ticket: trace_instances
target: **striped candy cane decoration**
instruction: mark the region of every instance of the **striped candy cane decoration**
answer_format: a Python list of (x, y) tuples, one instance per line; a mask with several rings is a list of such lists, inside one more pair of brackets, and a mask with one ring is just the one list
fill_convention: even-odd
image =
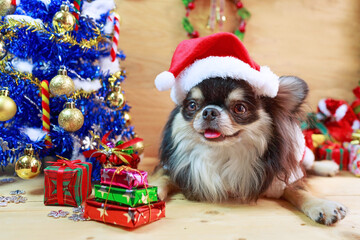
[(211, 30), (214, 30), (215, 26), (216, 18), (216, 10), (217, 0), (211, 0), (210, 5), (210, 13), (209, 17), (208, 26)]
[(74, 3), (74, 9), (75, 11), (71, 13), (74, 15), (74, 16), (76, 20), (75, 29), (77, 31), (79, 27), (79, 20), (80, 12), (81, 0), (74, 0), (73, 5)]
[[(49, 83), (47, 80), (43, 80), (41, 83), (42, 104), (42, 119), (43, 125), (42, 129), (48, 133), (50, 132), (50, 117), (49, 98)], [(45, 138), (45, 144), (49, 147), (52, 145), (50, 136), (48, 134)]]
[(110, 54), (111, 56), (111, 61), (114, 62), (116, 58), (117, 49), (118, 45), (118, 42), (120, 30), (120, 20), (118, 15), (114, 13), (112, 13), (109, 17), (110, 21), (113, 21), (114, 23), (114, 30), (112, 42), (112, 46)]

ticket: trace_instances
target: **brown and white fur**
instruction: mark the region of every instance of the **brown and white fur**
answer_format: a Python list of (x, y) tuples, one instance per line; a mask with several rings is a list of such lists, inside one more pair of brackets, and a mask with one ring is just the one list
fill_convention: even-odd
[[(246, 81), (240, 80), (216, 78), (206, 79), (190, 90), (182, 104), (175, 107), (165, 127), (160, 152), (160, 163), (154, 173), (152, 183), (158, 186), (160, 198), (165, 199), (169, 193), (180, 190), (189, 200), (217, 202), (236, 197), (241, 202), (248, 202), (255, 201), (260, 197), (282, 197), (290, 202), (316, 222), (330, 225), (344, 218), (346, 214), (346, 208), (339, 203), (314, 197), (305, 188), (303, 181), (299, 180), (303, 175), (300, 169), (299, 160), (304, 152), (301, 147), (303, 139), (297, 122), (303, 115), (301, 108), (308, 91), (307, 84), (301, 79), (294, 77), (280, 77), (279, 92), (275, 98), (257, 96), (250, 85)], [(338, 169), (332, 162), (324, 162), (320, 164), (308, 163), (306, 167), (322, 175), (334, 175)], [(222, 134), (218, 138), (209, 138), (207, 133), (210, 129)]]

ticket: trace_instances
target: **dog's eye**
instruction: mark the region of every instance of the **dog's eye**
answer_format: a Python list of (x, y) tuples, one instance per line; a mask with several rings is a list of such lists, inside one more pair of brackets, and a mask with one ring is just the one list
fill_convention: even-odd
[(236, 104), (234, 107), (233, 112), (234, 110), (234, 113), (238, 114), (242, 114), (246, 112), (246, 107), (242, 104)]
[(190, 101), (187, 106), (187, 109), (190, 111), (195, 111), (197, 109), (197, 105), (195, 101)]

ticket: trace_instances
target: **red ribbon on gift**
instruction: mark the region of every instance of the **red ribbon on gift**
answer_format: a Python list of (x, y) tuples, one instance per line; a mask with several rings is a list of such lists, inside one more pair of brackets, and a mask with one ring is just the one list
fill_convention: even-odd
[(139, 138), (135, 138), (131, 140), (119, 145), (112, 148), (106, 145), (110, 142), (108, 141), (107, 140), (108, 136), (110, 135), (112, 131), (111, 131), (106, 134), (105, 134), (101, 140), (100, 145), (104, 149), (98, 149), (90, 150), (83, 152), (83, 155), (87, 158), (93, 157), (97, 158), (98, 161), (103, 164), (109, 161), (115, 165), (119, 165), (123, 163), (127, 165), (136, 166), (138, 157), (137, 154), (128, 154), (124, 152), (123, 151), (123, 150), (127, 150), (130, 146), (134, 145), (139, 142), (143, 141), (143, 139)]
[[(57, 179), (57, 198), (59, 206), (64, 204), (63, 181), (63, 175), (67, 167), (72, 168), (70, 169), (80, 168), (83, 170), (84, 176), (84, 180), (85, 178), (87, 182), (88, 180), (88, 173), (86, 168), (87, 167), (77, 164), (83, 162), (80, 160), (71, 160), (73, 161), (62, 159), (58, 159), (57, 162), (48, 162), (53, 164), (51, 165), (54, 166), (60, 166), (58, 170)], [(83, 199), (86, 199), (87, 195), (87, 185), (83, 184), (82, 185), (82, 189)]]

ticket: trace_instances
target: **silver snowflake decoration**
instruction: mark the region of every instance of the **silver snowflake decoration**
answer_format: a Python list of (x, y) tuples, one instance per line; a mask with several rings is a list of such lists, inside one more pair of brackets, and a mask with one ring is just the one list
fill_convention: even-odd
[(10, 194), (11, 195), (22, 195), (26, 193), (24, 190), (13, 190), (15, 191), (11, 191)]
[(12, 202), (16, 204), (21, 203), (25, 203), (27, 200), (27, 198), (20, 195), (17, 195), (12, 197), (13, 199), (13, 201)]
[(80, 207), (73, 208), (73, 213), (83, 213), (84, 211), (84, 207), (82, 206), (78, 206)]
[(95, 135), (100, 135), (101, 133), (101, 128), (100, 124), (94, 124), (90, 127), (92, 128)]
[(93, 137), (85, 136), (85, 137), (82, 141), (83, 146), (81, 147), (83, 150), (87, 149), (91, 149), (91, 150), (95, 149), (95, 148), (97, 145), (97, 143)]
[(16, 181), (16, 179), (12, 178), (3, 178), (5, 179), (1, 179), (0, 182), (1, 183), (11, 183)]
[(56, 219), (61, 217), (64, 218), (68, 215), (69, 215), (69, 212), (61, 210), (57, 211), (51, 211), (48, 215), (48, 217), (51, 217), (56, 218)]
[(27, 200), (27, 198), (23, 196), (19, 195), (14, 195), (16, 196), (0, 196), (0, 203), (4, 206), (5, 206), (9, 203), (14, 203), (16, 204), (21, 203), (25, 203)]
[(76, 222), (81, 221), (85, 221), (88, 219), (84, 218), (84, 214), (82, 213), (78, 214), (74, 213), (72, 215), (67, 218), (70, 220), (72, 220)]

